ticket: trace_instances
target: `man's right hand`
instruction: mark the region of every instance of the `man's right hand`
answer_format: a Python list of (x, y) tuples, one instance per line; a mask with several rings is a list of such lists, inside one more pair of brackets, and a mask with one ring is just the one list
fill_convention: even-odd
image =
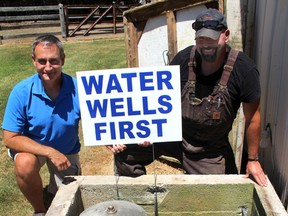
[[(112, 145), (106, 145), (106, 146), (109, 150), (113, 152), (113, 154), (117, 154), (122, 152), (128, 147), (124, 144), (116, 144)], [(152, 145), (153, 143), (149, 141), (146, 141), (138, 143), (139, 146), (144, 147), (148, 147)]]
[(51, 161), (56, 167), (59, 171), (62, 171), (68, 169), (71, 165), (70, 161), (69, 161), (65, 155), (56, 150), (51, 148), (51, 150), (49, 152), (48, 157)]
[(152, 145), (154, 143), (149, 141), (146, 141), (138, 143), (139, 146), (144, 147), (148, 147)]
[(112, 151), (113, 154), (117, 154), (123, 152), (127, 147), (126, 145), (122, 144), (115, 144), (113, 145), (106, 145), (107, 148), (111, 151)]

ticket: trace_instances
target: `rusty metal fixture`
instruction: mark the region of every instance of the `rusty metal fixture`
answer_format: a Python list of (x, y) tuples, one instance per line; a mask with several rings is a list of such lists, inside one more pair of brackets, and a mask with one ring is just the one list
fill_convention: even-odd
[(105, 211), (109, 214), (114, 214), (118, 211), (117, 210), (115, 207), (111, 205), (110, 207), (109, 205)]

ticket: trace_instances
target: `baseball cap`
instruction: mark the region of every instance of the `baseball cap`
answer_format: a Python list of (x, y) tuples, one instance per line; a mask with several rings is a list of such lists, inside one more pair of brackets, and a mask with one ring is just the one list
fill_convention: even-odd
[(196, 18), (195, 22), (192, 24), (192, 28), (196, 31), (195, 36), (195, 40), (199, 37), (208, 37), (214, 40), (218, 39), (221, 33), (222, 29), (226, 29), (228, 28), (227, 23), (223, 14), (216, 9), (215, 9), (210, 8), (206, 10), (201, 12)]

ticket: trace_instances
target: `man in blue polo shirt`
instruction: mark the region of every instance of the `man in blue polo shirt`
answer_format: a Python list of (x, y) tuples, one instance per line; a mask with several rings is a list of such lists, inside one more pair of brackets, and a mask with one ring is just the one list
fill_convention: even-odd
[(76, 79), (62, 72), (62, 67), (64, 64), (65, 57), (63, 45), (59, 39), (52, 35), (42, 35), (35, 39), (32, 48), (32, 59), (37, 71), (37, 73), (17, 84), (13, 89), (9, 97), (6, 108), (2, 125), (4, 138), (4, 143), (8, 149), (9, 155), (14, 159), (16, 180), (21, 191), (34, 208), (34, 215), (44, 215), (47, 210), (43, 201), (43, 185), (39, 172), (42, 166), (46, 163), (49, 169), (50, 175), (50, 181), (48, 187), (50, 193), (55, 194), (57, 190), (57, 183), (61, 183), (64, 177), (68, 175), (80, 175), (81, 171), (78, 152), (80, 151), (80, 144), (78, 134), (78, 128), (80, 117), (80, 112), (77, 89)]

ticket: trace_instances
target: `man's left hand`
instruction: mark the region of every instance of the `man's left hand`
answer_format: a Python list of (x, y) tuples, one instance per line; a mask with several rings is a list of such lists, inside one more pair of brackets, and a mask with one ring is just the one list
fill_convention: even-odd
[(260, 161), (248, 161), (246, 169), (246, 173), (245, 177), (247, 178), (251, 175), (252, 175), (256, 182), (261, 186), (266, 186), (268, 185), (268, 181), (267, 177), (262, 168), (259, 162)]

